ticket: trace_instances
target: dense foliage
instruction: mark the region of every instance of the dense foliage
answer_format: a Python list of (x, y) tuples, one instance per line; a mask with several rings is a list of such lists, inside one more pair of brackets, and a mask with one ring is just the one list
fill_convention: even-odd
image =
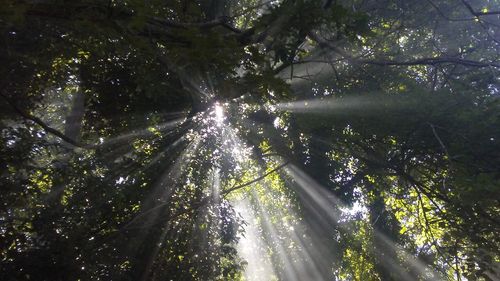
[[(209, 1), (111, 0), (6, 0), (0, 8), (0, 280), (499, 280), (500, 272), (500, 6), (499, 0), (421, 1), (372, 0), (339, 1), (301, 0), (213, 0)], [(241, 245), (250, 238), (259, 240), (260, 255), (247, 255)]]

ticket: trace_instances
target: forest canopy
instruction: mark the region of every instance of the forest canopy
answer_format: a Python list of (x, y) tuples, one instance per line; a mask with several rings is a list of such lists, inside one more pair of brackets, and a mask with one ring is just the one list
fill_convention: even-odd
[(170, 0), (4, 0), (0, 8), (0, 280), (438, 280), (500, 280), (500, 55), (500, 2), (496, 0), (432, 0), (410, 1), (388, 0)]

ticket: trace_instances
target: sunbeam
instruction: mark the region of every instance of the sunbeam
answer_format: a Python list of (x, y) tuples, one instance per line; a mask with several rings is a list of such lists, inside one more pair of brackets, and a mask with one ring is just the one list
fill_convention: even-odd
[(249, 203), (248, 199), (243, 199), (234, 203), (235, 205), (235, 210), (245, 222), (244, 233), (240, 234), (239, 238), (238, 249), (240, 256), (245, 259), (246, 263), (244, 274), (246, 280), (250, 281), (253, 280), (272, 280), (276, 278), (270, 259), (266, 250), (267, 247), (262, 239), (262, 235), (257, 226), (258, 221)]
[[(312, 204), (317, 211), (317, 219), (323, 218), (328, 220), (328, 225), (338, 225), (342, 231), (349, 231), (341, 221), (341, 209), (347, 209), (344, 203), (340, 200), (332, 193), (317, 183), (304, 172), (294, 165), (290, 165), (286, 171), (296, 183), (299, 190), (297, 190), (303, 204)], [(391, 256), (384, 252), (378, 252), (374, 253), (389, 270), (396, 272), (401, 280), (414, 280), (414, 276), (408, 272), (409, 270), (417, 273), (421, 276), (425, 276), (427, 279), (436, 280), (440, 279), (440, 274), (436, 272), (424, 263), (408, 253), (388, 238), (383, 234), (374, 229), (374, 237), (383, 243), (383, 245), (400, 256)]]
[(162, 123), (155, 126), (152, 126), (148, 128), (137, 130), (111, 138), (103, 139), (100, 146), (104, 147), (114, 145), (118, 145), (123, 142), (126, 142), (134, 138), (138, 138), (142, 137), (153, 136), (156, 132), (161, 133), (161, 135), (165, 136), (172, 132), (176, 128), (182, 124), (187, 119), (183, 118), (179, 118), (174, 120)]
[(341, 97), (332, 97), (330, 92), (324, 92), (322, 97), (291, 102), (280, 103), (275, 106), (278, 111), (287, 111), (295, 113), (324, 114), (335, 114), (335, 112), (341, 112), (343, 113), (355, 111), (361, 112), (366, 111), (369, 115), (380, 110), (401, 110), (416, 104), (415, 102), (406, 97), (400, 97), (388, 96), (382, 97), (381, 93), (368, 93), (361, 95), (357, 95)]

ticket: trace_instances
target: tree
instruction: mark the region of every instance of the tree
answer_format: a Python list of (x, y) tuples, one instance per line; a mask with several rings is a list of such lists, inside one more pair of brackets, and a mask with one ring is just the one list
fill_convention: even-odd
[(292, 0), (274, 1), (146, 1), (44, 0), (40, 1), (8, 1), (1, 7), (0, 128), (0, 183), (1, 280), (245, 280), (245, 269), (253, 262), (238, 254), (238, 241), (244, 238), (248, 218), (242, 219), (233, 206), (240, 204), (252, 209), (262, 245), (274, 272), (269, 274), (280, 280), (400, 280), (461, 279), (495, 280), (499, 274), (500, 188), (499, 33), (500, 2), (494, 1), (341, 1)]

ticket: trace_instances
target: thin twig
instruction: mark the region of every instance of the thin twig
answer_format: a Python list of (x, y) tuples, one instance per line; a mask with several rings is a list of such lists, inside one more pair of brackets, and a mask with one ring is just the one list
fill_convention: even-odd
[[(259, 177), (247, 182), (237, 186), (228, 189), (221, 192), (221, 196), (224, 197), (230, 193), (234, 191), (250, 185), (263, 179), (269, 175), (281, 169), (290, 163), (289, 162), (285, 162)], [(129, 229), (142, 229), (146, 228), (151, 227), (158, 224), (158, 222), (151, 224), (138, 227), (129, 227), (139, 219), (152, 212), (166, 205), (170, 202), (166, 202), (158, 205), (139, 214), (121, 228), (122, 230)], [(169, 216), (167, 220), (172, 220), (177, 218), (182, 215), (198, 209), (206, 205), (211, 202), (212, 197), (209, 196), (202, 199), (198, 202), (192, 203), (190, 208), (184, 209)]]
[(234, 191), (245, 187), (250, 185), (263, 179), (269, 175), (281, 169), (290, 163), (289, 161), (286, 162), (278, 166), (266, 173), (252, 180), (242, 184), (228, 189), (221, 192), (221, 195), (224, 197), (229, 194), (229, 193)]
[(443, 142), (437, 133), (433, 124), (429, 123), (428, 123), (432, 130), (433, 134), (439, 143), (446, 155), (449, 161), (451, 159), (447, 149)]

